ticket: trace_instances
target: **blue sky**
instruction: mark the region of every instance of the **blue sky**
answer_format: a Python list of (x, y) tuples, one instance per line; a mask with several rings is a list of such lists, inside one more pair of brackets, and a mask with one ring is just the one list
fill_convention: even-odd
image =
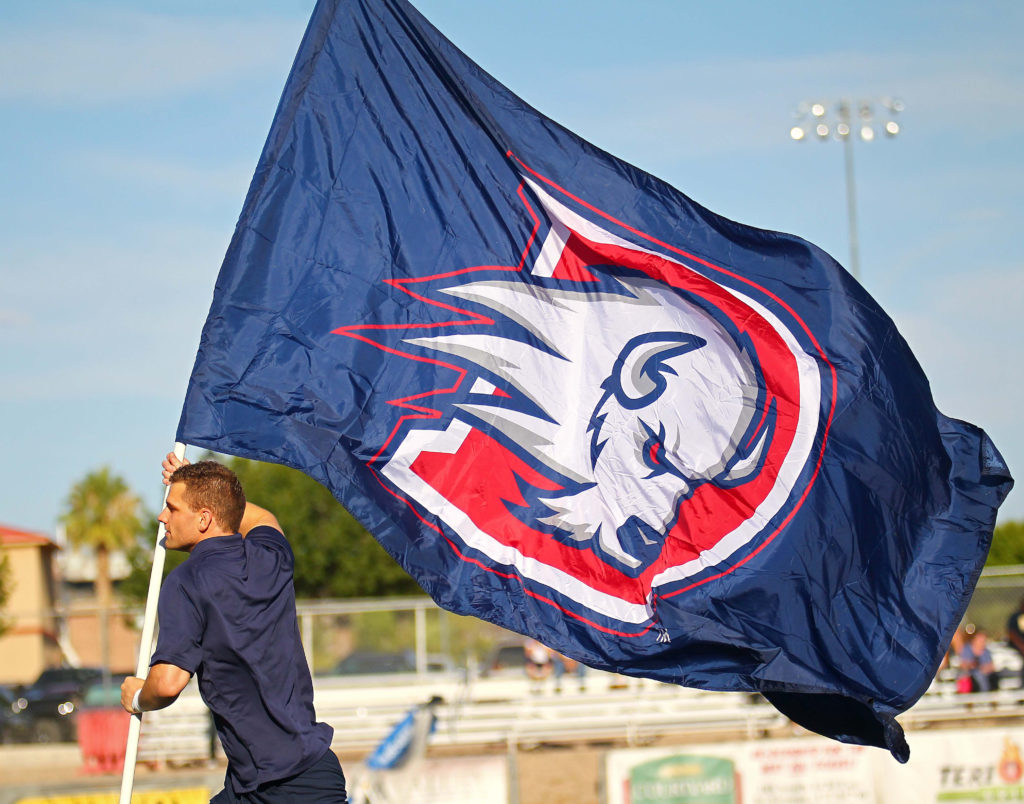
[[(1018, 238), (1024, 209), (1024, 60), (1018, 40), (1024, 28), (1024, 5), (1017, 0), (972, 3), (913, 0), (856, 3), (563, 0), (419, 0), (417, 7), (472, 58), (534, 106), (596, 144), (669, 182), (713, 211), (744, 223), (801, 235), (847, 263), (849, 257), (842, 146), (837, 142), (793, 142), (787, 136), (799, 101), (898, 97), (906, 104), (900, 137), (855, 146), (862, 282), (898, 324), (929, 376), (939, 409), (987, 429), (1013, 470), (1024, 472), (1024, 436), (1016, 403), (1024, 390), (1020, 358), (1024, 281)], [(109, 464), (155, 509), (160, 497), (158, 460), (170, 448), (213, 284), (312, 4), (311, 0), (186, 0), (139, 2), (63, 2), (0, 4), (0, 448), (0, 523), (52, 532), (71, 485), (93, 468)], [(1024, 518), (1024, 490), (1007, 498), (1000, 520)]]

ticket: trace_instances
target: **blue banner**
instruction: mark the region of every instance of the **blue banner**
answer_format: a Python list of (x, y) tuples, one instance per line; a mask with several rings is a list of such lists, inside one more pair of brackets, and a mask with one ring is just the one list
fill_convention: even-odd
[(297, 467), (327, 486), (441, 606), (519, 631), (593, 667), (708, 689), (759, 691), (799, 724), (840, 740), (887, 747), (904, 762), (909, 752), (894, 716), (914, 703), (929, 685), (985, 561), (998, 506), (1012, 485), (1008, 469), (982, 430), (936, 412), (926, 378), (890, 318), (830, 256), (796, 237), (742, 226), (702, 208), (670, 186), (592, 146), (534, 110), (479, 69), (403, 0), (321, 0), (302, 42), (219, 277), (182, 413), (177, 439), (212, 450)]

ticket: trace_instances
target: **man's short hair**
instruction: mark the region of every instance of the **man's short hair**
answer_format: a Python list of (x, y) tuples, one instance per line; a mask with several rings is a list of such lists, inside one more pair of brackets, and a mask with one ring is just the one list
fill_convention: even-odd
[(193, 510), (207, 509), (211, 511), (219, 524), (235, 532), (239, 530), (246, 504), (245, 496), (240, 482), (234, 472), (225, 466), (214, 461), (208, 460), (180, 466), (170, 477), (170, 483), (183, 483), (185, 488), (182, 500)]

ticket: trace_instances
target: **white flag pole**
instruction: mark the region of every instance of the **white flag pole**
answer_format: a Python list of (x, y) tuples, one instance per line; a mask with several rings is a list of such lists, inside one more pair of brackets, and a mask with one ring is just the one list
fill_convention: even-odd
[[(166, 551), (162, 543), (166, 532), (162, 521), (158, 527), (144, 617), (136, 676), (142, 678), (148, 675), (149, 663), (153, 648), (153, 637), (156, 621), (157, 605), (165, 561)], [(126, 748), (119, 804), (130, 804), (134, 780), (142, 718), (141, 714), (131, 716)], [(186, 445), (176, 441), (173, 452), (182, 461), (185, 455)], [(164, 503), (169, 491), (169, 485), (164, 492)]]

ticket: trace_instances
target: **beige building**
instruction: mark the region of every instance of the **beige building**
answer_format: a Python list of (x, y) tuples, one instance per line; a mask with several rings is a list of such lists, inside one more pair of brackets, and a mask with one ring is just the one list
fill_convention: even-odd
[(61, 652), (58, 646), (57, 622), (54, 614), (55, 598), (54, 555), (59, 547), (45, 535), (0, 525), (0, 552), (7, 560), (10, 595), (0, 615), (6, 628), (0, 638), (0, 683), (27, 683), (33, 681), (43, 669), (60, 663)]

